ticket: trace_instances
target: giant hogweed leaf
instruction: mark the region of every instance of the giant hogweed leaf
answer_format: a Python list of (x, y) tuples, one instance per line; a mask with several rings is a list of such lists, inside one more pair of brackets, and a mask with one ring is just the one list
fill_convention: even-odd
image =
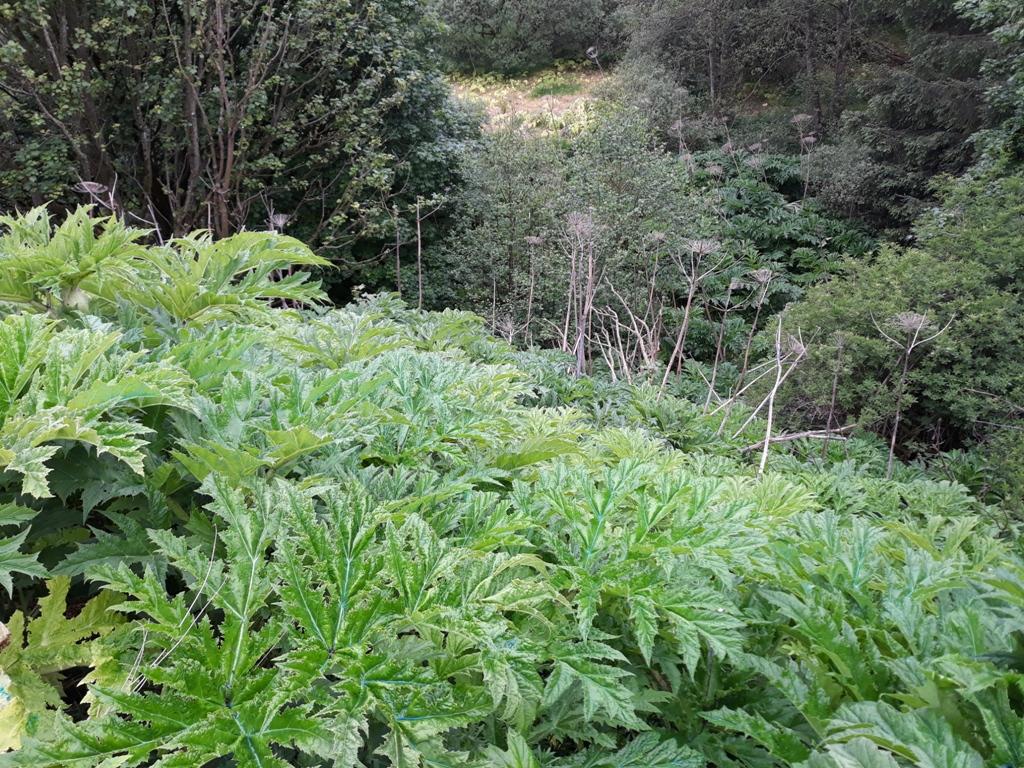
[(383, 608), (381, 595), (371, 588), (371, 577), (383, 569), (382, 555), (374, 549), (376, 532), (387, 518), (362, 489), (357, 487), (346, 493), (335, 491), (325, 494), (325, 510), (319, 515), (311, 505), (300, 504), (290, 507), (288, 529), (279, 542), (278, 571), (282, 577), (279, 592), (282, 598), (282, 610), (295, 621), (303, 635), (303, 652), (313, 649), (326, 661), (339, 647), (360, 645), (378, 621), (394, 620)]
[[(0, 387), (9, 403), (6, 412), (0, 413), (0, 468), (22, 475), (24, 493), (42, 498), (52, 495), (47, 480), (50, 471), (47, 464), (57, 451), (56, 441), (77, 441), (94, 447), (100, 453), (110, 453), (141, 475), (145, 442), (138, 436), (151, 431), (130, 414), (131, 410), (159, 404), (188, 407), (189, 400), (184, 391), (189, 381), (181, 370), (163, 363), (140, 363), (138, 354), (116, 354), (111, 352), (119, 340), (118, 334), (68, 329), (57, 331), (30, 316), (13, 316), (0, 323), (4, 335), (14, 337), (13, 358), (1, 349), (3, 383)], [(39, 350), (45, 341), (45, 349), (40, 355)]]
[(91, 207), (79, 207), (54, 229), (44, 208), (37, 208), (21, 217), (0, 217), (0, 224), (9, 230), (0, 238), (0, 294), (1, 300), (24, 303), (37, 302), (40, 307), (47, 306), (81, 310), (88, 308), (89, 297), (126, 284), (136, 271), (137, 260), (145, 249), (136, 242), (146, 232), (127, 227), (115, 217), (101, 218), (91, 216)]
[(501, 750), (493, 745), (487, 749), (487, 755), (493, 768), (542, 768), (540, 764), (531, 750), (527, 741), (516, 730), (508, 730), (507, 739), (508, 746), (506, 750)]
[(737, 654), (734, 658), (739, 664), (753, 669), (768, 679), (804, 717), (815, 732), (820, 736), (824, 735), (834, 714), (834, 708), (827, 693), (818, 685), (813, 671), (804, 663), (799, 663), (791, 659), (786, 659), (783, 665), (769, 659), (750, 654)]
[[(174, 564), (184, 572), (196, 591), (171, 598), (150, 570), (141, 578), (126, 567), (97, 569), (94, 575), (133, 598), (118, 609), (147, 616), (136, 630), (145, 630), (138, 677), (126, 680), (123, 688), (94, 688), (98, 703), (109, 713), (77, 725), (62, 724), (62, 736), (55, 742), (27, 741), (23, 752), (7, 764), (53, 766), (114, 764), (172, 766), (202, 764), (218, 756), (232, 755), (240, 766), (282, 765), (273, 752), (273, 744), (294, 745), (326, 759), (352, 754), (337, 715), (314, 717), (304, 697), (320, 674), (297, 666), (263, 666), (262, 661), (280, 644), (282, 627), (276, 620), (262, 621), (275, 583), (267, 552), (279, 534), (281, 519), (290, 508), (308, 501), (296, 488), (281, 483), (255, 489), (250, 497), (220, 480), (210, 480), (203, 489), (214, 498), (211, 508), (219, 521), (217, 540), (227, 559), (189, 546), (168, 534), (151, 534)], [(223, 612), (223, 619), (215, 630), (206, 611)], [(143, 690), (146, 682), (157, 690)], [(118, 712), (132, 715), (128, 722)]]
[(0, 324), (0, 427), (4, 422), (7, 415), (26, 388), (47, 355), (49, 342), (56, 330), (54, 325), (41, 315), (16, 315), (4, 319)]
[(311, 322), (304, 323), (296, 328), (293, 335), (282, 339), (286, 351), (293, 353), (307, 363), (311, 362), (332, 370), (344, 367), (353, 362), (372, 359), (389, 350), (404, 346), (409, 342), (404, 336), (402, 327), (375, 313), (359, 315), (343, 310), (337, 310), (329, 313)]
[(984, 760), (974, 749), (954, 734), (952, 727), (942, 715), (933, 711), (902, 712), (882, 702), (857, 702), (842, 706), (829, 725), (827, 743), (842, 743), (857, 737), (867, 738), (879, 746), (924, 768), (981, 768)]
[(569, 758), (555, 761), (551, 765), (568, 768), (703, 768), (708, 762), (706, 758), (698, 752), (674, 739), (657, 733), (642, 733), (617, 750), (589, 749)]
[(93, 598), (72, 620), (65, 617), (67, 596), (71, 579), (57, 576), (48, 582), (49, 594), (39, 601), (40, 615), (26, 624), (25, 616), (17, 610), (8, 623), (13, 642), (0, 652), (0, 669), (10, 680), (6, 690), (11, 699), (0, 711), (0, 750), (17, 749), (27, 732), (43, 739), (50, 736), (54, 727), (56, 713), (63, 707), (59, 685), (63, 672), (75, 667), (95, 666), (103, 662), (107, 649), (93, 639), (110, 633), (122, 620), (108, 609), (120, 602), (120, 597), (110, 591)]
[(540, 649), (527, 642), (519, 640), (510, 640), (485, 650), (482, 656), (481, 663), (486, 689), (492, 698), (492, 702), (504, 720), (525, 732), (535, 719), (540, 707), (544, 691), (544, 683), (538, 671), (542, 656)]
[(317, 285), (307, 283), (308, 273), (298, 273), (275, 280), (274, 272), (296, 265), (326, 266), (327, 262), (316, 256), (301, 242), (286, 236), (269, 233), (243, 232), (218, 241), (207, 235), (196, 235), (178, 240), (164, 247), (146, 249), (141, 256), (145, 263), (144, 278), (137, 287), (106, 295), (109, 300), (124, 298), (136, 305), (152, 311), (162, 311), (181, 324), (266, 312), (268, 300), (283, 299), (308, 304), (321, 303), (326, 297)]
[(578, 453), (580, 449), (578, 442), (574, 439), (550, 436), (536, 436), (526, 438), (509, 450), (502, 453), (494, 460), (494, 464), (497, 468), (508, 471), (519, 469), (566, 454)]
[(552, 649), (553, 656), (552, 669), (546, 682), (542, 705), (547, 708), (564, 696), (577, 695), (582, 697), (583, 713), (586, 720), (591, 721), (596, 718), (613, 725), (642, 730), (646, 727), (635, 714), (630, 691), (620, 680), (632, 674), (616, 666), (601, 663), (604, 659), (624, 663), (625, 657), (610, 646), (594, 641), (556, 644)]
[(92, 526), (93, 540), (82, 544), (51, 571), (55, 575), (78, 576), (105, 566), (115, 568), (119, 565), (141, 563), (161, 581), (166, 577), (167, 557), (160, 551), (155, 549), (143, 526), (131, 517), (107, 510), (103, 515), (113, 523), (119, 533), (111, 533)]
[(993, 747), (992, 761), (1002, 765), (1017, 766), (1024, 765), (1024, 720), (1011, 709), (1007, 687), (1001, 685), (975, 694), (973, 698), (983, 717), (986, 730)]
[(877, 744), (866, 738), (855, 738), (844, 744), (830, 744), (827, 748), (829, 755), (839, 768), (897, 768), (898, 764), (891, 754), (882, 750)]
[(742, 651), (743, 636), (737, 631), (745, 626), (734, 614), (735, 608), (719, 594), (712, 590), (695, 588), (686, 593), (666, 597), (660, 606), (663, 614), (672, 628), (672, 633), (678, 644), (678, 650), (691, 674), (696, 670), (702, 640), (720, 659)]
[(387, 536), (390, 571), (407, 615), (411, 617), (427, 608), (436, 597), (435, 583), (453, 568), (461, 555), (458, 551), (450, 549), (419, 516), (410, 516), (400, 529), (389, 526)]
[(26, 522), (31, 520), (38, 514), (37, 510), (26, 507), (13, 503), (0, 504), (0, 527)]
[(179, 449), (171, 453), (190, 474), (201, 480), (213, 473), (238, 481), (262, 473), (281, 473), (331, 445), (347, 446), (359, 439), (377, 419), (388, 417), (370, 401), (371, 394), (385, 381), (385, 377), (360, 378), (351, 372), (326, 374), (294, 369), (284, 371), (273, 381), (250, 372), (225, 378), (217, 400), (201, 398), (197, 401), (199, 417), (178, 419), (182, 438)]
[(44, 578), (47, 574), (46, 569), (39, 563), (35, 554), (28, 554), (21, 552), (21, 548), (30, 531), (26, 529), (19, 534), (13, 537), (0, 540), (0, 583), (11, 595), (13, 587), (11, 574), (16, 572), (35, 577)]
[(701, 713), (701, 717), (714, 725), (744, 734), (769, 751), (770, 754), (791, 764), (807, 759), (810, 754), (810, 749), (801, 735), (791, 729), (768, 721), (758, 713), (751, 714), (745, 711), (722, 708), (714, 711)]
[(799, 764), (794, 768), (899, 768), (900, 765), (890, 752), (884, 751), (870, 739), (857, 737), (843, 744), (828, 744), (826, 752), (816, 752), (805, 762)]

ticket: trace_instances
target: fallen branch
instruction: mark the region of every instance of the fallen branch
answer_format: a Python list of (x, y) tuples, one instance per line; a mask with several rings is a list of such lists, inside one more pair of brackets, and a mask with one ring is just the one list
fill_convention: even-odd
[[(776, 436), (769, 439), (767, 443), (786, 442), (804, 438), (819, 439), (826, 439), (847, 440), (839, 434), (848, 431), (856, 427), (858, 425), (849, 425), (843, 428), (832, 430), (815, 430)], [(741, 453), (747, 453), (765, 448), (766, 441), (761, 441), (741, 449)]]

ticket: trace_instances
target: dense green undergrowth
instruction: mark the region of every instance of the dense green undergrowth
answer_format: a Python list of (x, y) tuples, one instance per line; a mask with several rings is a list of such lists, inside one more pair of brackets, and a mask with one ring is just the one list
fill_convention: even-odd
[(7, 703), (0, 703), (1, 766), (543, 766), (806, 766), (810, 768), (1019, 765), (1024, 761), (1021, 689), (1024, 568), (1013, 552), (1012, 530), (961, 485), (903, 466), (885, 481), (886, 447), (868, 438), (773, 445), (764, 474), (753, 458), (766, 426), (741, 407), (714, 414), (656, 389), (568, 376), (573, 361), (559, 353), (523, 352), (492, 338), (473, 314), (412, 312), (390, 296), (367, 297), (345, 309), (316, 309), (323, 295), (288, 267), (318, 260), (290, 237), (249, 233), (216, 242), (197, 237), (162, 247), (141, 247), (134, 232), (78, 214), (56, 229), (40, 212), (5, 221), (0, 246), (0, 574), (10, 644), (0, 652)]

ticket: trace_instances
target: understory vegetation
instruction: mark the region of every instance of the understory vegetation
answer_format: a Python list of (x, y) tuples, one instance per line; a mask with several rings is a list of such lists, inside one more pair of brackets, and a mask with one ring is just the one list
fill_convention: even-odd
[(79, 212), (56, 228), (40, 210), (5, 221), (0, 366), (0, 500), (6, 534), (0, 564), (11, 636), (0, 656), (8, 702), (0, 714), (1, 766), (333, 765), (402, 766), (939, 765), (1018, 764), (1024, 723), (1017, 712), (1024, 569), (1015, 555), (1015, 527), (961, 484), (902, 464), (886, 479), (887, 446), (869, 437), (787, 447), (765, 445), (766, 423), (743, 406), (712, 412), (653, 387), (566, 374), (573, 361), (558, 351), (521, 351), (487, 334), (481, 319), (465, 312), (410, 312), (394, 296), (368, 296), (344, 309), (320, 309), (326, 296), (303, 275), (272, 282), (273, 271), (318, 260), (291, 237), (253, 233), (143, 247), (138, 231)]

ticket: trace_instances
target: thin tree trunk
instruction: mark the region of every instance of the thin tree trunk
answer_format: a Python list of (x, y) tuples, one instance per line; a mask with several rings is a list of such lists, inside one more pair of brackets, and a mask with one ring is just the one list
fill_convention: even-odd
[(905, 382), (909, 370), (910, 354), (913, 348), (913, 343), (911, 343), (906, 350), (904, 354), (904, 364), (898, 388), (894, 423), (890, 443), (890, 447), (886, 477), (887, 480), (891, 478), (894, 462), (895, 450), (899, 427), (901, 419), (901, 411)]
[[(837, 360), (833, 382), (826, 428), (831, 432), (834, 417), (838, 386), (838, 382), (841, 369), (842, 346), (842, 342), (839, 342), (837, 348)], [(827, 451), (829, 444), (829, 439), (826, 437), (823, 442), (821, 460), (823, 463), (827, 456)]]
[(417, 196), (416, 207), (417, 247), (417, 265), (418, 287), (418, 309), (422, 311), (423, 305), (423, 285), (422, 262), (422, 242), (420, 208), (420, 198)]

